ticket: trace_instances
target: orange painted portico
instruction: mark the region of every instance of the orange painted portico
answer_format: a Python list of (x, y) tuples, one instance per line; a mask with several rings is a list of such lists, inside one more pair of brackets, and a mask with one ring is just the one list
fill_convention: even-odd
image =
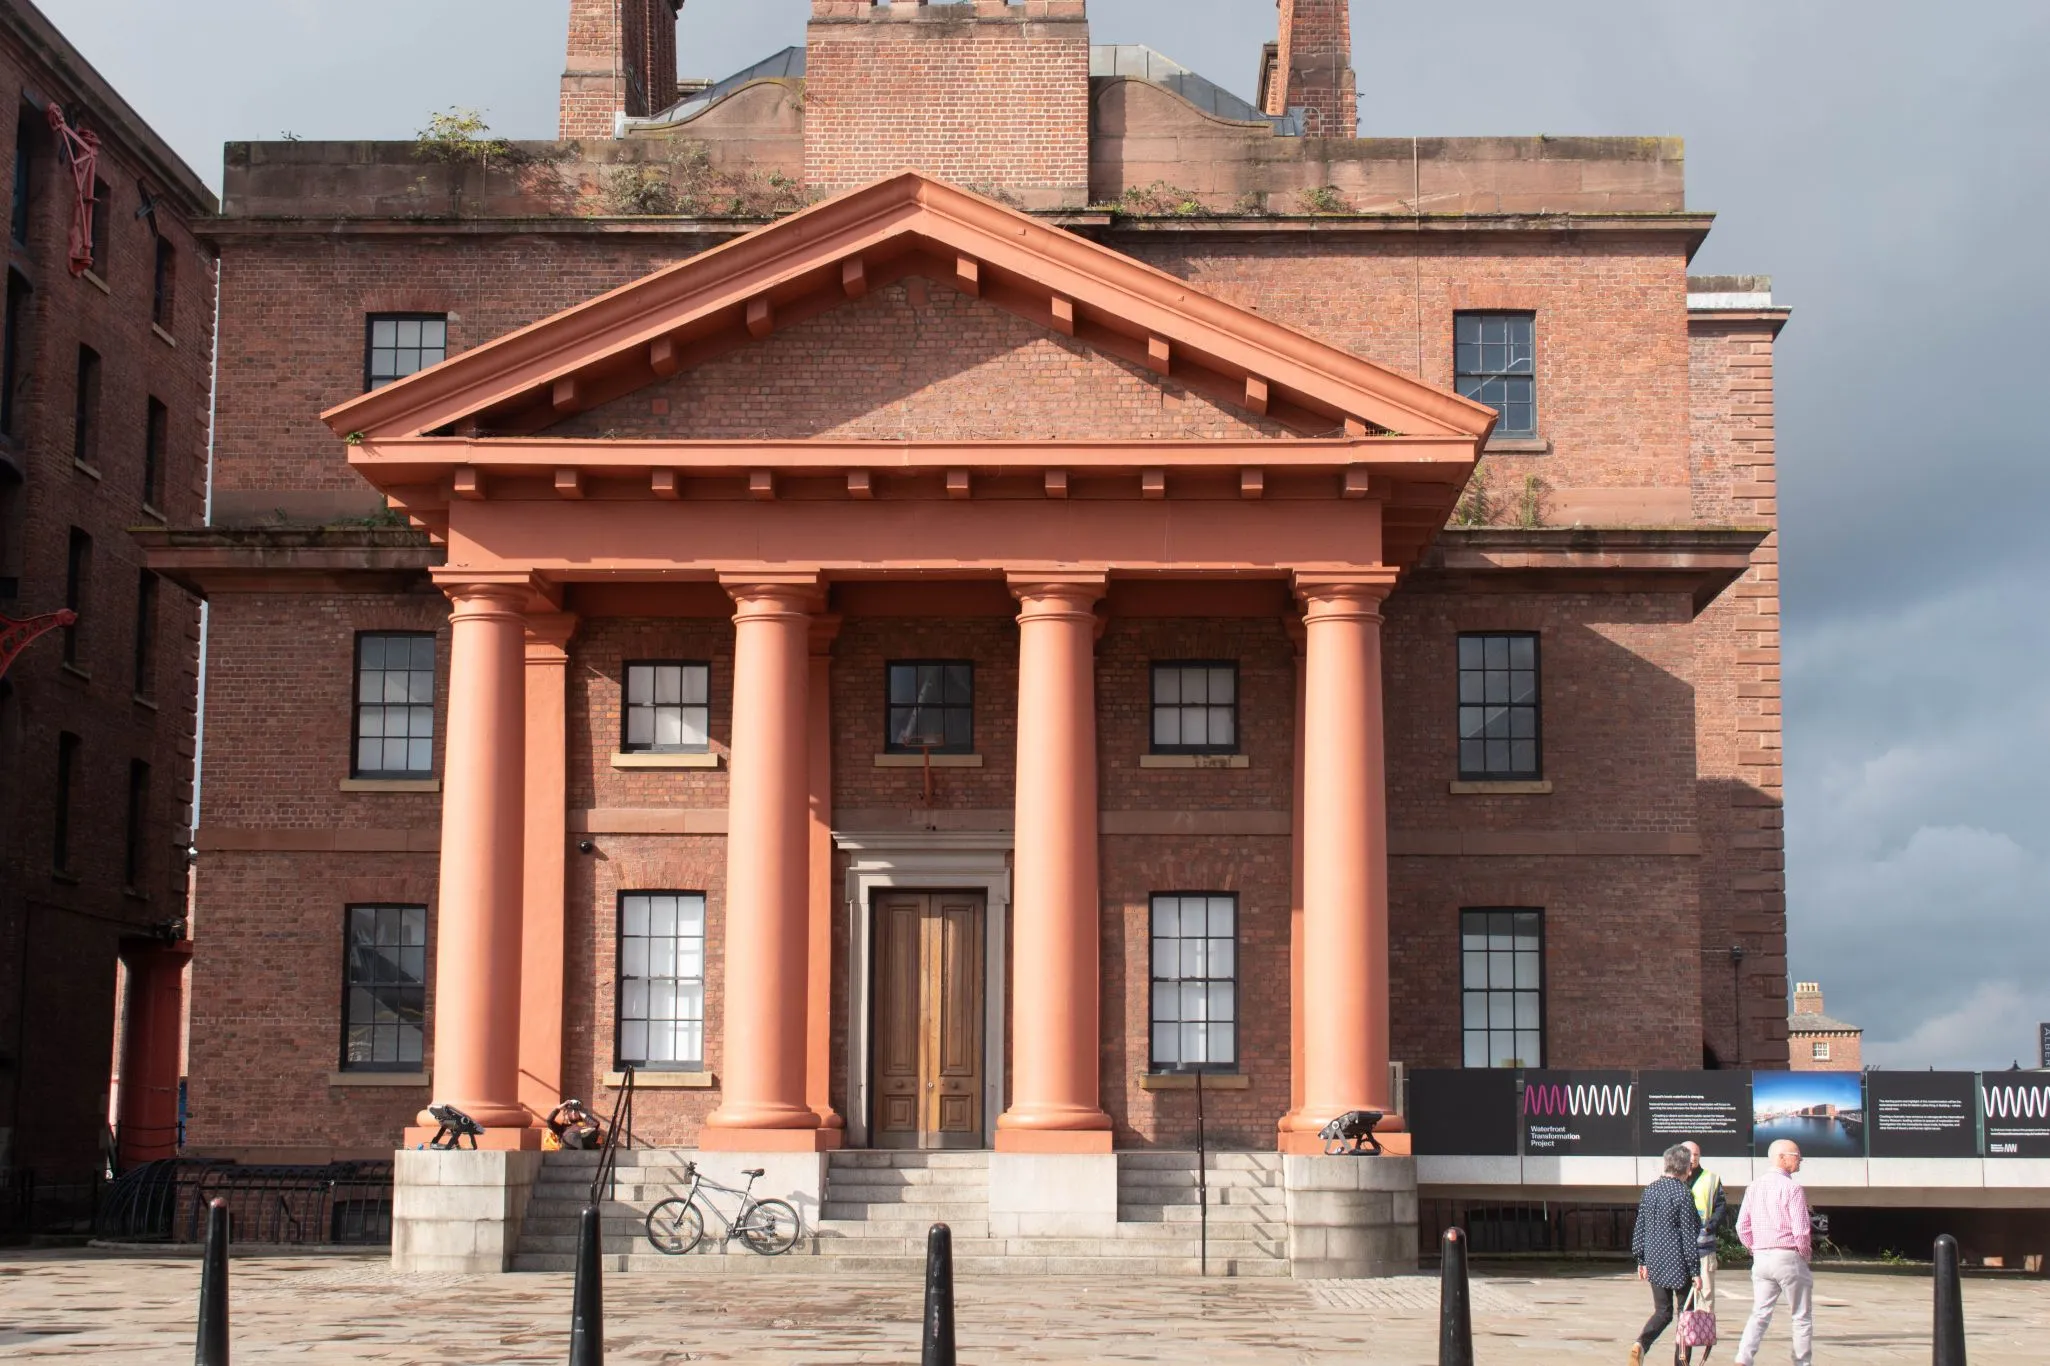
[[(1113, 582), (1151, 579), (1197, 601), (1222, 580), (1286, 581), (1302, 607), (1292, 1110), (1275, 1118), (1282, 1148), (1316, 1151), (1315, 1130), (1347, 1109), (1390, 1110), (1386, 812), (1379, 605), (1449, 516), (1493, 424), (1492, 411), (1340, 351), (1052, 224), (909, 172), (796, 215), (327, 412), (356, 469), (448, 551), (435, 579), (454, 602), (434, 1030), (436, 1095), (494, 1126), (498, 1142), (527, 1145), (562, 1067), (563, 891), (562, 645), (575, 630), (564, 591), (577, 583), (668, 585), (733, 618), (734, 635), (721, 1104), (704, 1123), (702, 1147), (744, 1151), (812, 1150), (838, 1145), (845, 1128), (826, 1100), (832, 982), (820, 958), (830, 925), (828, 727), (813, 666), (832, 588), (850, 583), (963, 578), (1002, 581), (1018, 603), (1019, 638), (1008, 1105), (995, 1124), (995, 1146), (1015, 1152), (1108, 1152), (1111, 1124), (1099, 1096), (1099, 906), (1095, 643)], [(944, 441), (623, 439), (556, 432), (628, 395), (893, 282), (913, 277), (967, 294), (1262, 421), (1266, 438)]]

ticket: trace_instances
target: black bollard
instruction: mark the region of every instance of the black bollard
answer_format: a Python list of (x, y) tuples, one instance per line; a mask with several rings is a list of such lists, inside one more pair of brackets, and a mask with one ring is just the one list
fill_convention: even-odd
[(934, 1223), (929, 1232), (921, 1366), (956, 1366), (956, 1350), (951, 1230), (945, 1223)]
[(194, 1361), (196, 1366), (230, 1366), (229, 1312), (229, 1264), (230, 1218), (226, 1200), (217, 1198), (210, 1202), (203, 1258), (199, 1313)]
[(601, 1252), (601, 1216), (597, 1206), (587, 1206), (581, 1213), (575, 1272), (569, 1366), (604, 1366), (603, 1296)]
[(1472, 1334), (1466, 1239), (1462, 1231), (1456, 1228), (1445, 1231), (1442, 1244), (1439, 1366), (1474, 1366), (1475, 1359)]
[(1934, 1315), (1933, 1366), (1966, 1366), (1966, 1350), (1958, 1246), (1954, 1238), (1946, 1234), (1936, 1238), (1934, 1249)]

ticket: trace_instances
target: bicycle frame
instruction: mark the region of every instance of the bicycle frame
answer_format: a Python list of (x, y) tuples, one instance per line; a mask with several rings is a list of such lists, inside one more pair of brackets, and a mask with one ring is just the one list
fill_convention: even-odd
[[(687, 1204), (696, 1201), (701, 1192), (708, 1192), (701, 1203), (703, 1208), (720, 1218), (725, 1227), (720, 1241), (729, 1243), (739, 1236), (760, 1203), (751, 1190), (756, 1178), (750, 1176), (747, 1190), (740, 1190), (722, 1184), (708, 1177), (694, 1161), (686, 1165), (692, 1183), (683, 1198)], [(738, 1197), (741, 1204), (736, 1214), (730, 1218), (709, 1197), (710, 1190)]]

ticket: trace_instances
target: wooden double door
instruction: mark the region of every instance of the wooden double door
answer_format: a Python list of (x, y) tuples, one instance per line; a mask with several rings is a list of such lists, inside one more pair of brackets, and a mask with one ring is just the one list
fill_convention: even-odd
[(986, 990), (986, 903), (982, 892), (878, 892), (873, 903), (873, 975), (874, 1027), (872, 1143), (879, 1148), (977, 1148), (985, 1146)]

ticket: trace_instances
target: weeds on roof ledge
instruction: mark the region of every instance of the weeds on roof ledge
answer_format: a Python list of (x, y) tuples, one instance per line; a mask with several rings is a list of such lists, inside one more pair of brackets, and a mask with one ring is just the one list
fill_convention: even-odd
[(1148, 185), (1128, 187), (1114, 206), (1114, 211), (1136, 217), (1204, 217), (1212, 214), (1196, 192), (1172, 185), (1161, 179)]
[(454, 165), (475, 164), (487, 170), (494, 159), (503, 164), (515, 160), (515, 149), (507, 140), (490, 136), (490, 129), (480, 110), (462, 107), (452, 107), (446, 111), (431, 115), (427, 125), (417, 133), (415, 148), (416, 157)]
[(721, 216), (775, 219), (802, 210), (809, 201), (804, 185), (778, 171), (765, 172), (751, 167), (735, 173), (714, 166), (707, 146), (700, 142), (677, 143), (667, 160), (622, 163), (603, 174), (599, 198), (605, 212), (620, 217), (676, 216)]
[(1354, 211), (1353, 206), (1335, 186), (1326, 185), (1303, 189), (1297, 193), (1298, 211), (1308, 215), (1350, 214)]

